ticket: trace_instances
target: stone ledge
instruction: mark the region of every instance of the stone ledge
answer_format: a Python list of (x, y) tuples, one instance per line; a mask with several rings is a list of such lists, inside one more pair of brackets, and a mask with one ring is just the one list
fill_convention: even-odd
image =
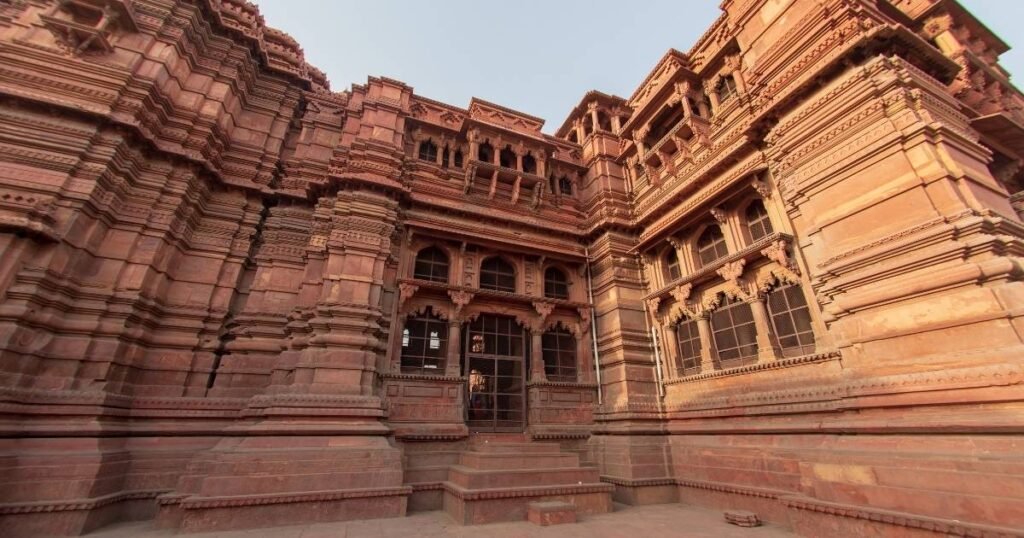
[(963, 522), (870, 507), (850, 505), (817, 500), (801, 496), (784, 496), (779, 498), (780, 502), (789, 508), (817, 512), (829, 515), (858, 519), (902, 527), (918, 529), (954, 536), (973, 536), (989, 538), (1009, 538), (1023, 536), (1020, 531), (1009, 528)]
[(600, 481), (622, 487), (649, 487), (654, 486), (677, 485), (677, 479), (671, 478), (656, 478), (636, 479), (622, 478), (600, 475)]
[(399, 486), (401, 487), (323, 491), (291, 494), (272, 494), (208, 497), (189, 496), (180, 502), (181, 508), (188, 510), (193, 509), (201, 509), (298, 503), (332, 501), (361, 498), (400, 496), (406, 496), (412, 493), (413, 488), (409, 486)]
[(140, 500), (155, 499), (169, 492), (166, 490), (139, 490), (135, 491), (120, 492), (96, 498), (18, 503), (8, 503), (0, 504), (0, 515), (36, 513), (87, 510), (91, 510), (111, 504), (131, 500)]
[(737, 375), (742, 375), (758, 371), (772, 370), (800, 365), (817, 363), (840, 359), (842, 354), (838, 351), (831, 351), (822, 353), (780, 359), (768, 362), (764, 362), (727, 369), (668, 380), (663, 384), (671, 385)]
[(470, 490), (457, 486), (449, 482), (444, 482), (443, 487), (446, 492), (461, 500), (470, 501), (529, 497), (537, 497), (559, 495), (568, 495), (598, 493), (611, 493), (614, 489), (613, 484), (601, 484), (563, 485), (521, 488)]
[(674, 482), (679, 486), (749, 496), (777, 500), (787, 495), (791, 495), (791, 492), (751, 486), (722, 483), (695, 480), (677, 479)]

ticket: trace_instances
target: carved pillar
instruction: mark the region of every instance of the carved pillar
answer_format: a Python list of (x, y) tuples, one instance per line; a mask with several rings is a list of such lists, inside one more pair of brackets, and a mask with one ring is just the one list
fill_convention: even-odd
[(531, 339), (531, 363), (530, 382), (542, 382), (547, 380), (545, 372), (545, 366), (543, 357), (542, 336), (542, 330), (538, 327), (530, 329)]
[(593, 102), (588, 105), (594, 132), (597, 132), (600, 128), (598, 113), (597, 109), (598, 107), (596, 102)]
[(446, 354), (446, 362), (445, 375), (451, 377), (457, 377), (461, 375), (459, 362), (461, 339), (461, 320), (453, 316), (448, 323), (449, 330)]
[(582, 119), (577, 119), (575, 123), (575, 128), (577, 132), (577, 137), (580, 144), (584, 141), (585, 135), (585, 128), (584, 130)]
[(699, 336), (701, 343), (701, 373), (708, 373), (714, 371), (714, 357), (718, 354), (715, 345), (710, 322), (710, 312), (704, 312), (696, 318)]
[(754, 320), (757, 333), (758, 355), (758, 361), (772, 360), (776, 360), (782, 356), (776, 342), (763, 298), (755, 296), (753, 300), (747, 301), (751, 309)]
[(621, 118), (617, 115), (612, 115), (611, 122), (614, 133), (617, 134), (621, 131)]
[(536, 160), (537, 166), (536, 175), (542, 177), (546, 177), (546, 160), (543, 153), (540, 153)]
[(718, 77), (713, 78), (715, 79), (705, 81), (704, 90), (711, 103), (711, 109), (713, 113), (717, 113), (720, 104), (718, 98), (715, 86), (717, 85)]
[(680, 356), (679, 358), (678, 337), (676, 327), (667, 322), (661, 326), (664, 344), (662, 352), (665, 358), (667, 378), (675, 378), (681, 366)]

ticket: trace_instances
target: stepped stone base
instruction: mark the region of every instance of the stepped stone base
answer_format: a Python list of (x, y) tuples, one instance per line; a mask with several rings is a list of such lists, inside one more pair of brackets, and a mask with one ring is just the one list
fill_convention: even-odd
[[(474, 440), (467, 451), (460, 455), (458, 464), (449, 469), (447, 481), (443, 483), (443, 509), (458, 523), (467, 525), (509, 521), (521, 521), (529, 517), (533, 521), (547, 520), (549, 524), (570, 522), (570, 516), (562, 512), (569, 512), (574, 522), (577, 514), (593, 514), (610, 512), (612, 508), (611, 494), (615, 486), (601, 482), (597, 468), (580, 466), (578, 454), (562, 452), (558, 444), (531, 442), (523, 438), (505, 436), (500, 438), (481, 437)], [(532, 511), (541, 511), (531, 517), (531, 506), (537, 506)]]

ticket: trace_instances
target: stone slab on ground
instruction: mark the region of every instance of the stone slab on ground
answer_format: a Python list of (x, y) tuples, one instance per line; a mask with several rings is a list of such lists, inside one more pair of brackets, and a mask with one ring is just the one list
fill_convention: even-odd
[(575, 506), (566, 502), (551, 501), (549, 502), (533, 502), (528, 504), (527, 520), (532, 523), (539, 526), (545, 526), (572, 523), (577, 523), (577, 516)]

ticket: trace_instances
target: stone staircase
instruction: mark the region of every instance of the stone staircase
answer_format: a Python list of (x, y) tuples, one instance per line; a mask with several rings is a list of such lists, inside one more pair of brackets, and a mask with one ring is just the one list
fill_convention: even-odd
[(560, 501), (573, 505), (577, 514), (609, 513), (612, 509), (611, 492), (615, 486), (600, 482), (598, 468), (581, 466), (578, 455), (563, 452), (558, 443), (532, 442), (522, 435), (497, 434), (493, 435), (474, 435), (467, 450), (461, 453), (457, 464), (450, 467), (444, 487), (443, 506), (445, 511), (460, 524), (479, 524), (506, 521), (525, 521), (531, 503)]

